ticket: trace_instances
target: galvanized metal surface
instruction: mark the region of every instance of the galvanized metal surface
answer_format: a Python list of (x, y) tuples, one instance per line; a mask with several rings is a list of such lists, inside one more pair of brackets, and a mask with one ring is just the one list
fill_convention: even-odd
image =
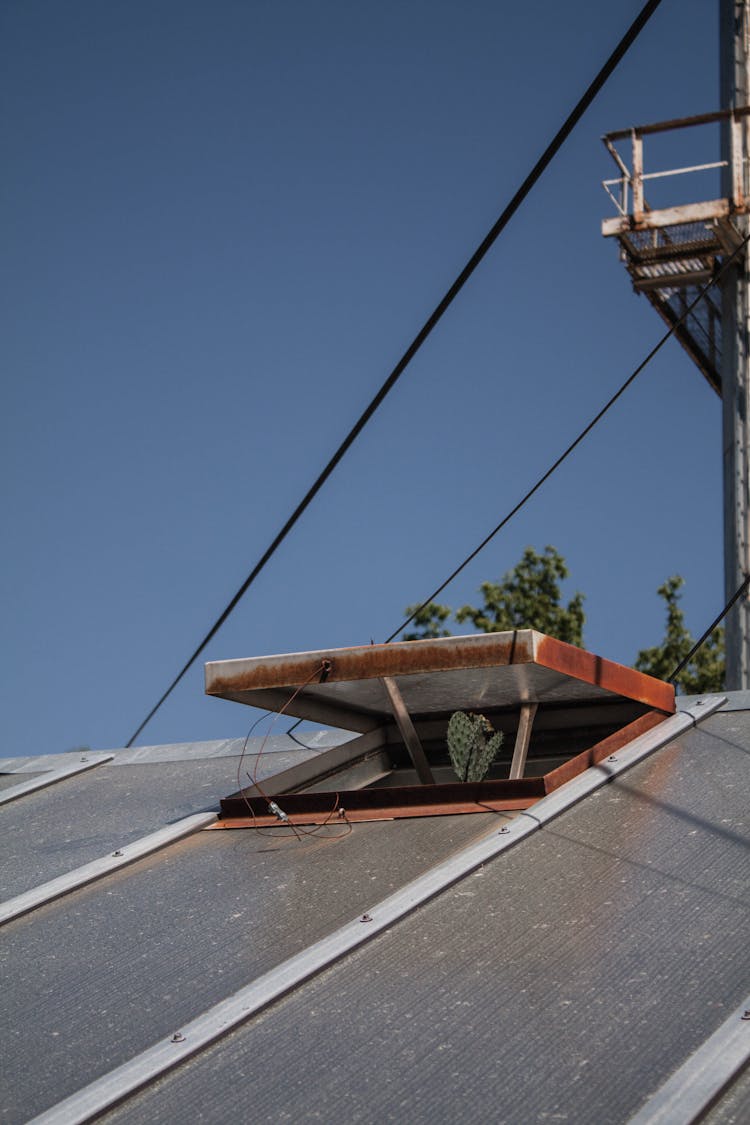
[[(349, 766), (344, 767), (335, 774), (335, 784), (346, 789), (359, 789), (382, 781), (392, 775), (392, 754), (386, 749), (379, 749), (369, 753)], [(304, 787), (306, 792), (312, 792), (331, 789), (331, 780), (328, 775), (317, 779), (312, 783), (306, 783)]]
[(106, 1115), (106, 1122), (177, 1122), (186, 1114), (213, 1123), (244, 1112), (250, 1097), (255, 1121), (300, 1120), (412, 1121), (489, 1120), (519, 1125), (553, 1120), (599, 1125), (626, 1122), (645, 1100), (718, 1026), (746, 989), (750, 960), (744, 925), (750, 900), (746, 788), (750, 717), (745, 715), (741, 745), (725, 737), (728, 716), (717, 716), (621, 777), (493, 863), (487, 863), (389, 933), (380, 936), (157, 1083)]
[(257, 753), (249, 752), (242, 757), (242, 764), (232, 785), (236, 790), (238, 781), (246, 796), (258, 795), (261, 791), (256, 783), (261, 782), (264, 792), (272, 778), (273, 792), (277, 794), (291, 790), (306, 789), (314, 782), (326, 777), (331, 778), (331, 784), (335, 784), (335, 779), (343, 775), (357, 763), (361, 763), (366, 756), (383, 747), (386, 737), (385, 730), (380, 729), (346, 740), (343, 744), (312, 754), (305, 754), (295, 759), (292, 765), (281, 769), (281, 758), (266, 759), (262, 741)]
[[(658, 729), (645, 734), (615, 756), (606, 766), (595, 767), (535, 806), (533, 815), (523, 814), (498, 831), (443, 862), (340, 929), (241, 989), (170, 1036), (39, 1116), (38, 1124), (85, 1122), (208, 1045), (227, 1031), (361, 944), (388, 929), (394, 923), (489, 860), (530, 835), (581, 799), (664, 744), (669, 737), (692, 726), (693, 716), (684, 713), (667, 719)], [(696, 713), (705, 714), (721, 704), (717, 698), (710, 703), (696, 704)], [(310, 1105), (308, 1088), (306, 1109)], [(460, 936), (466, 935), (462, 926)]]
[[(750, 326), (750, 263), (747, 255), (737, 268), (727, 272), (722, 281), (722, 420), (725, 600), (729, 600), (750, 572), (750, 420), (747, 413), (750, 396), (750, 348), (747, 343)], [(750, 98), (750, 5), (747, 0), (722, 0), (720, 34), (722, 109), (747, 105)], [(725, 620), (726, 684), (729, 689), (750, 689), (750, 594), (745, 594), (730, 611)], [(744, 117), (741, 129), (738, 124), (722, 130), (722, 156), (732, 164), (732, 172), (725, 174), (723, 188), (726, 194), (738, 182), (744, 186), (749, 148), (747, 121)], [(737, 219), (738, 230), (744, 237), (750, 230), (747, 217)]]
[[(412, 718), (449, 714), (458, 709), (489, 711), (517, 706), (523, 702), (567, 703), (626, 699), (671, 713), (675, 708), (672, 686), (528, 629), (509, 632), (380, 645), (207, 663), (205, 670), (207, 694), (275, 709), (285, 706), (289, 714), (321, 721), (347, 723), (349, 729), (370, 730), (390, 718), (390, 710), (380, 682), (384, 676), (395, 680)], [(325, 660), (331, 665), (323, 683), (308, 682)], [(307, 685), (291, 703), (292, 693), (303, 683)]]
[(750, 1067), (746, 1066), (743, 1070), (718, 1098), (714, 1104), (701, 1119), (702, 1125), (746, 1125), (750, 1118)]
[(85, 865), (38, 886), (18, 896), (0, 903), (0, 926), (85, 885), (110, 874), (146, 856), (214, 823), (217, 818), (216, 813), (203, 813), (189, 816)]
[(297, 743), (285, 733), (271, 733), (267, 740), (263, 737), (238, 738), (215, 741), (139, 747), (117, 750), (113, 764), (120, 765), (174, 761), (188, 761), (217, 757), (236, 757), (241, 753), (246, 741), (250, 754), (264, 741), (264, 754), (287, 753), (304, 748), (316, 753), (336, 747), (355, 737), (355, 733), (338, 730), (315, 730), (296, 732)]
[(97, 767), (111, 760), (112, 755), (91, 753), (77, 755), (77, 761), (64, 765), (57, 769), (36, 774), (0, 791), (0, 804), (4, 804), (18, 799), (69, 778)]
[[(297, 741), (287, 734), (271, 734), (267, 739), (263, 737), (239, 738), (146, 746), (100, 751), (112, 755), (111, 766), (130, 766), (134, 764), (158, 764), (164, 762), (191, 762), (213, 758), (236, 757), (240, 755), (247, 740), (247, 750), (252, 753), (265, 741), (264, 754), (287, 753), (305, 748), (315, 753), (341, 745), (357, 735), (340, 730), (296, 731)], [(82, 754), (80, 750), (53, 754), (0, 757), (0, 775), (36, 773), (55, 769), (79, 761)], [(87, 754), (101, 753), (87, 750)]]
[[(220, 797), (236, 787), (237, 759), (220, 758), (195, 761), (188, 766), (179, 761), (117, 768), (112, 761), (5, 806), (0, 817), (0, 899), (8, 899), (92, 861), (170, 823), (197, 812), (218, 810)], [(269, 774), (307, 756), (305, 751), (298, 750), (288, 755), (278, 754), (263, 760), (261, 768)]]
[[(721, 713), (750, 711), (750, 691), (734, 691), (727, 694), (727, 699), (720, 709)], [(690, 707), (701, 696), (687, 695), (679, 696), (679, 707)]]
[(728, 1018), (686, 1061), (631, 1119), (630, 1125), (690, 1125), (704, 1118), (704, 1114), (724, 1089), (750, 1060), (750, 996), (747, 996)]
[[(0, 790), (5, 790), (17, 786), (21, 779), (18, 774), (12, 773), (0, 773)], [(29, 771), (25, 775), (24, 779), (30, 776), (38, 776), (38, 773)]]
[[(315, 942), (477, 836), (476, 817), (362, 825), (337, 841), (324, 835), (298, 842), (284, 829), (265, 836), (248, 832), (200, 833), (4, 926), (0, 955), (3, 1060), (0, 1069), (0, 1100), (8, 1125), (23, 1122), (175, 1031), (212, 1005)], [(97, 814), (105, 820), (111, 808), (102, 797)], [(337, 824), (329, 836), (343, 832)]]

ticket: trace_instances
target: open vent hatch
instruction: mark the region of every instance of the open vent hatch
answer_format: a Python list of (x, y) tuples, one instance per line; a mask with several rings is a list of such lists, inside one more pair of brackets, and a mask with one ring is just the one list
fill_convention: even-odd
[[(207, 694), (356, 732), (360, 736), (264, 783), (264, 792), (255, 784), (221, 801), (223, 827), (276, 823), (265, 798), (283, 796), (283, 807), (293, 824), (321, 823), (339, 803), (350, 820), (523, 809), (674, 712), (674, 688), (666, 683), (529, 629), (516, 631), (213, 662), (205, 668)], [(460, 781), (452, 767), (447, 744), (449, 720), (457, 712), (483, 716), (494, 730), (504, 732), (504, 745), (483, 781)]]

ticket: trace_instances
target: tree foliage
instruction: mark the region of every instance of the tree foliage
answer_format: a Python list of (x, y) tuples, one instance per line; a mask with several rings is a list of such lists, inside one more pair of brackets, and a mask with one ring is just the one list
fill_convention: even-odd
[[(464, 605), (454, 613), (458, 623), (470, 622), (480, 632), (493, 632), (524, 628), (533, 628), (579, 647), (583, 644), (584, 611), (582, 594), (576, 593), (567, 605), (563, 605), (560, 582), (568, 577), (568, 570), (563, 557), (550, 545), (541, 554), (527, 546), (519, 563), (497, 582), (484, 582), (481, 586), (482, 606)], [(666, 604), (667, 619), (665, 635), (662, 644), (639, 651), (634, 667), (638, 670), (664, 680), (669, 679), (696, 642), (685, 625), (684, 614), (679, 604), (684, 580), (679, 576), (672, 576), (657, 591)], [(678, 690), (691, 694), (722, 690), (725, 676), (724, 631), (720, 626), (712, 634), (681, 673), (677, 681)], [(407, 607), (407, 615), (417, 610), (409, 631), (403, 634), (406, 641), (450, 636), (451, 632), (446, 626), (453, 613), (452, 607), (439, 603), (431, 602), (419, 610), (417, 606)]]
[[(519, 563), (497, 582), (485, 582), (481, 584), (482, 605), (478, 607), (466, 605), (456, 611), (455, 618), (459, 623), (470, 621), (477, 630), (488, 633), (523, 628), (533, 628), (574, 645), (582, 646), (585, 617), (582, 594), (578, 593), (564, 606), (559, 582), (569, 577), (564, 559), (554, 547), (548, 545), (542, 554), (527, 546)], [(416, 613), (410, 632), (403, 634), (406, 640), (433, 638), (451, 635), (444, 625), (453, 613), (449, 606), (431, 602)], [(405, 612), (414, 612), (416, 606), (410, 606)]]
[[(685, 624), (683, 611), (679, 605), (684, 580), (677, 575), (670, 577), (658, 590), (658, 594), (665, 600), (667, 616), (665, 635), (662, 644), (639, 651), (634, 667), (638, 670), (664, 680), (668, 680), (696, 643)], [(720, 626), (711, 635), (679, 675), (676, 686), (687, 694), (699, 694), (703, 692), (722, 690), (725, 674), (724, 630)]]
[(480, 588), (484, 605), (479, 609), (466, 604), (456, 612), (456, 619), (461, 623), (469, 620), (477, 629), (487, 633), (523, 628), (533, 628), (579, 647), (583, 641), (583, 627), (585, 620), (582, 594), (576, 593), (566, 607), (561, 602), (560, 581), (568, 577), (569, 573), (563, 557), (552, 546), (547, 546), (542, 554), (537, 554), (531, 546), (526, 548), (520, 562), (503, 576), (500, 582), (483, 582)]
[(444, 624), (453, 612), (451, 607), (432, 602), (418, 609), (418, 604), (406, 607), (405, 613), (409, 615), (414, 614), (414, 618), (410, 623), (410, 631), (404, 633), (402, 639), (409, 640), (430, 639), (451, 636), (451, 632), (445, 628)]

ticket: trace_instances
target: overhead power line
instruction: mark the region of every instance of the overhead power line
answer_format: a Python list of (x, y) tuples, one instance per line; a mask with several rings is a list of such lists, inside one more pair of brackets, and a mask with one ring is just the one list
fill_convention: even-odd
[(527, 503), (581, 443), (615, 404), (676, 331), (686, 320), (696, 306), (720, 279), (750, 240), (750, 233), (723, 263), (717, 274), (702, 287), (695, 298), (619, 388), (564, 451), (518, 502), (436, 589), (422, 602), (413, 611), (384, 642), (391, 643), (401, 631), (447, 587), (512, 519)]
[(398, 380), (523, 202), (660, 4), (662, 0), (648, 0), (533, 167), (497, 220), (452, 284), (331, 458), (222, 612), (160, 698), (125, 745), (130, 747), (179, 683), (219, 630), (305, 511)]

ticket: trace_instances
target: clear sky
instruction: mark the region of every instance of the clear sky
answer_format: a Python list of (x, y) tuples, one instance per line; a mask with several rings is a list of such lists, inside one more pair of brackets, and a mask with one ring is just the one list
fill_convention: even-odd
[[(4, 0), (0, 3), (1, 307), (4, 610), (1, 756), (123, 745), (243, 580), (503, 207), (641, 6), (641, 0), (503, 3), (487, 0), (274, 0)], [(664, 329), (645, 298), (636, 296), (599, 221), (613, 211), (599, 183), (613, 168), (599, 138), (606, 130), (718, 109), (718, 3), (714, 0), (667, 0), (385, 404), (206, 653), (211, 660), (381, 641), (400, 623), (405, 605), (426, 596), (506, 512), (650, 349)], [(474, 599), (479, 583), (514, 566), (526, 545), (554, 544), (570, 564), (569, 588), (586, 594), (586, 647), (625, 664), (663, 635), (664, 614), (655, 589), (673, 572), (684, 575), (687, 623), (698, 634), (722, 606), (720, 401), (677, 344), (671, 341), (606, 421), (522, 513), (442, 596), (454, 607)], [(243, 735), (255, 713), (238, 705), (204, 698), (201, 661), (141, 736), (141, 744)], [(710, 135), (686, 156), (691, 164), (718, 158)], [(706, 179), (683, 186), (684, 200), (719, 194)], [(673, 153), (654, 149), (651, 167), (671, 167)]]

